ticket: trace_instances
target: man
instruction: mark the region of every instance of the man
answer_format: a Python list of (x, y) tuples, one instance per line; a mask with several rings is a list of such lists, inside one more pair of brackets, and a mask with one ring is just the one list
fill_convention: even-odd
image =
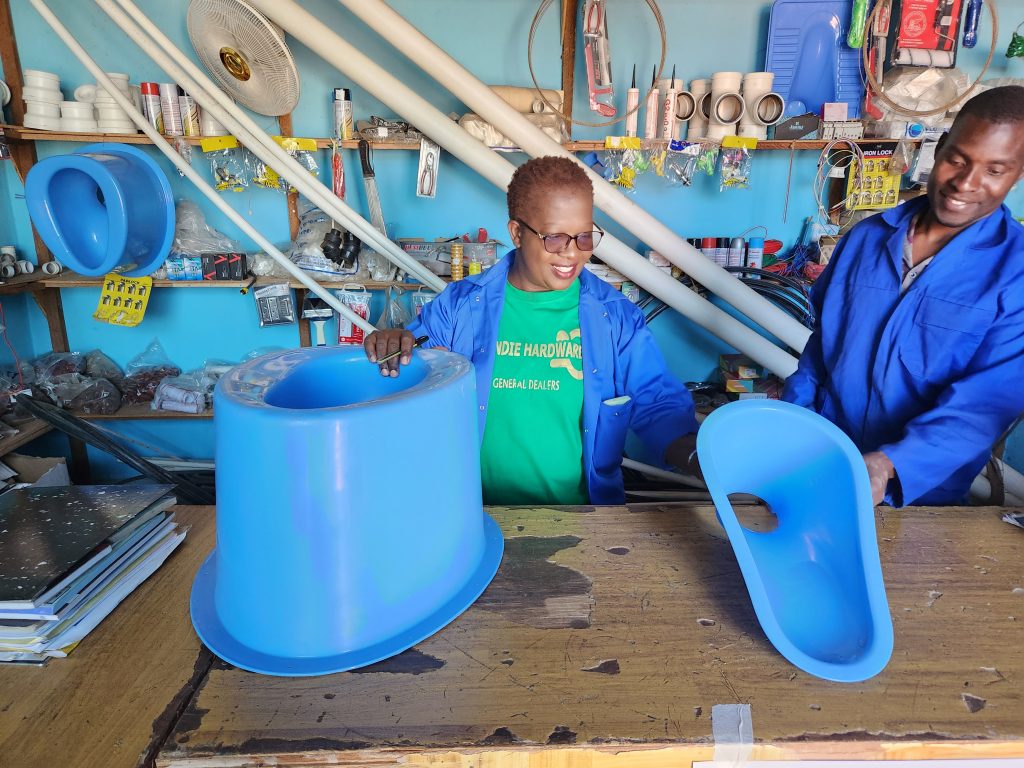
[(408, 330), (377, 331), (363, 343), (371, 362), (401, 349), (401, 356), (381, 366), (382, 375), (398, 375), (398, 364), (409, 363), (414, 336), (427, 335), (431, 344), (467, 356), (476, 368), (483, 496), (487, 504), (617, 504), (625, 501), (620, 463), (627, 431), (631, 428), (666, 462), (696, 471), (694, 405), (689, 393), (669, 372), (640, 312), (628, 299), (583, 268), (604, 233), (593, 223), (593, 189), (583, 168), (567, 158), (545, 157), (529, 161), (516, 170), (508, 188), (509, 232), (516, 249), (483, 274), (452, 284), (424, 309)]
[(863, 452), (875, 504), (957, 504), (965, 501), (971, 482), (987, 461), (992, 446), (1024, 407), (1024, 232), (1002, 201), (1024, 173), (1024, 88), (1012, 86), (989, 89), (965, 103), (949, 132), (939, 143), (926, 195), (858, 223), (841, 242), (811, 295), (818, 319), (796, 371), (786, 382), (783, 399), (814, 409), (843, 429)]

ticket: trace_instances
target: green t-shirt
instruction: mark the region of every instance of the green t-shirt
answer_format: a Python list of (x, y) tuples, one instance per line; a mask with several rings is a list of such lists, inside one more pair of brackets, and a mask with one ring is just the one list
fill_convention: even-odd
[(585, 504), (589, 501), (583, 468), (581, 426), (583, 399), (583, 376), (579, 316), (580, 282), (576, 281), (565, 291), (525, 292), (507, 283), (498, 332), (498, 339), (481, 455), (483, 495), (486, 504)]

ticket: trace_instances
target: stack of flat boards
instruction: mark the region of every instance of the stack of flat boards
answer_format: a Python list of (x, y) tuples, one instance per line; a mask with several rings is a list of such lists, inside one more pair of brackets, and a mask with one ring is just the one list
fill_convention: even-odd
[(177, 525), (167, 509), (176, 502), (169, 485), (118, 485), (114, 486), (75, 486), (14, 489), (0, 495), (0, 662), (41, 663), (52, 657), (64, 657), (138, 585), (156, 570), (184, 538), (188, 529)]

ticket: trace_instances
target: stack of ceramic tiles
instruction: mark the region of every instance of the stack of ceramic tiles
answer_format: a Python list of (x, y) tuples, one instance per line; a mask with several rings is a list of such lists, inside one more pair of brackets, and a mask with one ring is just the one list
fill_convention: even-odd
[(167, 485), (121, 485), (113, 486), (75, 486), (14, 489), (0, 496), (0, 663), (42, 663), (52, 657), (65, 657), (137, 586), (153, 573), (183, 540), (187, 530), (176, 524), (168, 508), (176, 502)]

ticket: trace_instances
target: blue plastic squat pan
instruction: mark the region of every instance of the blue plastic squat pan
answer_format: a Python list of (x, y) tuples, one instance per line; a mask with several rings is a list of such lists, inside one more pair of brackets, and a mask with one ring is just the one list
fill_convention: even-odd
[(472, 365), (462, 356), (434, 350), (417, 352), (398, 378), (383, 378), (360, 347), (322, 347), (274, 353), (238, 366), (220, 380), (215, 393), (215, 452), (217, 468), (217, 545), (194, 580), (191, 598), (192, 621), (202, 641), (223, 660), (249, 671), (282, 676), (318, 675), (361, 667), (401, 652), (438, 631), (469, 607), (493, 579), (504, 549), (499, 526), (482, 510), (475, 382)]
[[(886, 666), (893, 650), (893, 630), (882, 576), (869, 481), (861, 455), (850, 439), (829, 421), (809, 410), (779, 400), (748, 400), (729, 404), (715, 411), (701, 425), (697, 441), (699, 459), (710, 493), (740, 566), (756, 615), (767, 637), (786, 659), (811, 675), (838, 682), (858, 682), (874, 676)], [(736, 493), (752, 493), (765, 501), (777, 517), (778, 526), (771, 532), (756, 532), (741, 526), (727, 496)]]
[(29, 171), (25, 183), (26, 204), (37, 231), (57, 260), (74, 271), (87, 276), (101, 276), (116, 268), (136, 264), (133, 269), (123, 272), (127, 276), (148, 275), (163, 263), (171, 247), (175, 228), (175, 206), (169, 182), (157, 163), (141, 149), (126, 144), (100, 143), (83, 147), (70, 154), (52, 156), (42, 160)]
[(865, 95), (860, 62), (860, 51), (846, 45), (852, 9), (852, 0), (774, 0), (770, 14), (768, 44), (765, 70), (775, 73), (773, 88), (786, 102), (786, 117), (811, 112), (819, 115), (825, 102), (847, 102), (849, 119), (857, 119)]

